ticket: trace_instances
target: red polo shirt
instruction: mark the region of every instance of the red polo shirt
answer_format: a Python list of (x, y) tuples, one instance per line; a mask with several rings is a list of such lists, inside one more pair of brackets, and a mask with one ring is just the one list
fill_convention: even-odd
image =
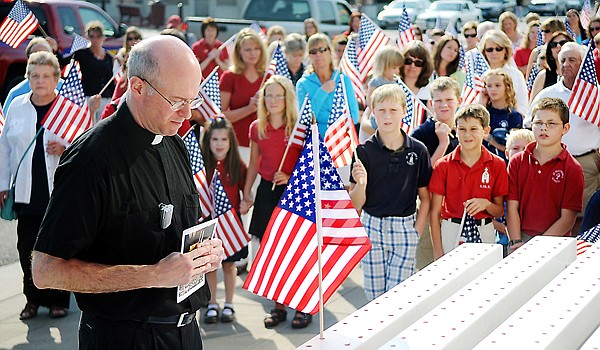
[(555, 158), (541, 165), (532, 154), (537, 142), (531, 142), (524, 151), (514, 156), (509, 162), (509, 193), (506, 200), (515, 200), (519, 202), (519, 211), (521, 222), (521, 230), (529, 235), (534, 236), (542, 234), (560, 217), (561, 209), (582, 210), (584, 180), (582, 168), (566, 149), (566, 145), (562, 145), (563, 151)]
[[(491, 201), (493, 197), (504, 196), (508, 193), (508, 178), (505, 163), (502, 159), (491, 154), (486, 148), (482, 146), (482, 153), (480, 158), (471, 168), (460, 159), (460, 144), (453, 152), (438, 160), (435, 164), (429, 186), (431, 192), (444, 196), (441, 214), (442, 219), (462, 218), (464, 211), (464, 202), (473, 198), (485, 198)], [(474, 216), (475, 219), (489, 218), (493, 217), (485, 211), (481, 211)]]
[[(204, 38), (200, 39), (200, 40), (193, 44), (191, 48), (199, 62), (202, 62), (207, 59), (208, 53), (214, 49), (218, 49), (223, 43), (217, 38), (214, 45), (209, 45)], [(213, 59), (206, 67), (202, 72), (204, 77), (211, 73), (214, 68), (217, 67), (217, 63)], [(223, 49), (219, 55), (220, 61), (226, 61), (228, 58), (228, 54), (226, 49)], [(219, 68), (218, 73), (220, 77), (224, 71)]]
[[(228, 70), (223, 73), (220, 82), (220, 88), (221, 92), (227, 92), (231, 93), (229, 108), (231, 111), (248, 105), (252, 96), (254, 96), (260, 88), (262, 80), (261, 76), (253, 82), (248, 81), (244, 74), (236, 74)], [(253, 112), (237, 121), (232, 123), (238, 142), (240, 146), (249, 147), (249, 126), (256, 118), (256, 112)]]
[[(267, 181), (273, 181), (274, 175), (278, 170), (288, 143), (288, 138), (285, 134), (285, 124), (276, 129), (269, 123), (267, 124), (266, 137), (260, 140), (258, 133), (258, 120), (256, 120), (250, 125), (249, 138), (256, 143), (260, 151), (260, 155), (258, 171), (261, 177)], [(291, 145), (286, 156), (286, 159), (281, 170), (286, 174), (291, 174), (302, 150), (298, 145)]]

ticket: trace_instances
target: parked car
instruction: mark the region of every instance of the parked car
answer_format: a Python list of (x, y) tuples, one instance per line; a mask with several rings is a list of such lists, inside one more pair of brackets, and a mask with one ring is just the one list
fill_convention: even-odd
[[(319, 31), (332, 36), (339, 34), (348, 28), (349, 18), (352, 11), (350, 6), (345, 0), (249, 0), (245, 5), (242, 11), (242, 19), (232, 19), (218, 18), (214, 19), (219, 27), (219, 39), (224, 41), (240, 30), (249, 26), (252, 21), (256, 21), (263, 27), (268, 28), (274, 25), (279, 25), (284, 27), (288, 33), (304, 33), (304, 20), (310, 17), (314, 18), (319, 27)], [(198, 34), (204, 17), (187, 17), (188, 31)]]
[(383, 10), (378, 14), (377, 18), (380, 24), (381, 28), (386, 28), (390, 26), (394, 27), (398, 25), (403, 12), (403, 6), (406, 6), (406, 10), (409, 17), (410, 22), (414, 23), (418, 14), (424, 12), (428, 8), (430, 4), (429, 0), (395, 0), (386, 5), (385, 5)]
[(541, 15), (545, 14), (550, 15), (564, 16), (569, 7), (567, 0), (531, 0), (529, 7), (529, 12), (535, 12)]
[[(115, 52), (122, 46), (126, 25), (119, 26), (114, 20), (99, 7), (86, 1), (70, 0), (28, 0), (26, 3), (37, 18), (40, 24), (46, 33), (57, 41), (59, 49), (63, 52), (68, 53), (73, 40), (72, 34), (76, 33), (83, 36), (86, 24), (91, 21), (98, 20), (102, 22), (105, 28), (104, 33), (107, 39), (105, 42), (104, 47)], [(30, 40), (28, 39), (15, 49), (0, 41), (0, 101), (3, 102), (9, 90), (24, 79), (25, 70), (27, 61), (25, 50)], [(0, 24), (6, 17), (13, 6), (13, 2), (0, 1)], [(41, 36), (41, 32), (38, 28), (32, 35)]]
[(517, 5), (516, 0), (479, 0), (476, 5), (482, 12), (483, 19), (486, 20), (498, 21), (499, 15), (506, 11), (510, 11), (514, 13)]
[(417, 16), (416, 24), (423, 28), (434, 28), (438, 19), (442, 28), (445, 29), (449, 23), (453, 23), (457, 31), (465, 23), (473, 20), (478, 21), (482, 21), (482, 11), (474, 5), (473, 1), (467, 0), (440, 0), (432, 3), (425, 12)]

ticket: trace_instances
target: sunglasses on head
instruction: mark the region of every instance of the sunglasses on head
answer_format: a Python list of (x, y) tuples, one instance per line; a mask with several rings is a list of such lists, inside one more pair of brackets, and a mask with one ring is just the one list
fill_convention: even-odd
[(569, 42), (569, 40), (560, 40), (562, 41), (555, 42), (551, 42), (548, 44), (550, 48), (555, 48), (559, 46), (560, 45), (561, 47), (565, 45), (565, 44)]
[(474, 38), (478, 35), (476, 33), (474, 34), (464, 34), (464, 37), (467, 38)]
[(413, 59), (409, 57), (406, 57), (404, 60), (404, 64), (406, 65), (410, 65), (414, 63), (415, 66), (418, 67), (423, 67), (424, 65), (424, 61), (419, 59)]
[(492, 52), (495, 50), (497, 52), (501, 52), (506, 48), (502, 47), (498, 47), (492, 48), (493, 47), (489, 47), (485, 49), (485, 52), (491, 53)]
[(327, 47), (319, 47), (321, 48), (316, 48), (309, 50), (309, 54), (314, 55), (318, 53), (316, 52), (324, 53), (330, 49)]

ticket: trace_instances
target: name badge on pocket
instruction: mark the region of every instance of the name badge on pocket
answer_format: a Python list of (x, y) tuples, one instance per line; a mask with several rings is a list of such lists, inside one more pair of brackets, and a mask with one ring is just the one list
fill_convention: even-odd
[(161, 228), (164, 229), (168, 228), (171, 224), (174, 206), (171, 204), (167, 204), (161, 203), (160, 205), (159, 203), (160, 215), (160, 220)]

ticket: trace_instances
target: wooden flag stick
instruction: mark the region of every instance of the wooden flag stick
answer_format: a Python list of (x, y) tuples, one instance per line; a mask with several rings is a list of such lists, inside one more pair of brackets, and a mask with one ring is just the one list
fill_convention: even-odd
[(108, 87), (113, 81), (118, 73), (118, 70), (117, 72), (113, 74), (112, 78), (108, 81), (98, 94), (98, 95), (102, 95), (102, 94)]
[(316, 215), (317, 237), (318, 246), (317, 250), (318, 260), (319, 310), (320, 340), (324, 339), (324, 320), (323, 316), (324, 312), (323, 289), (322, 258), (321, 253), (323, 244), (322, 233), (321, 197), (320, 194), (321, 185), (320, 176), (320, 158), (319, 156), (320, 150), (319, 131), (316, 123), (311, 126), (312, 133), (313, 157), (314, 167), (315, 189)]

